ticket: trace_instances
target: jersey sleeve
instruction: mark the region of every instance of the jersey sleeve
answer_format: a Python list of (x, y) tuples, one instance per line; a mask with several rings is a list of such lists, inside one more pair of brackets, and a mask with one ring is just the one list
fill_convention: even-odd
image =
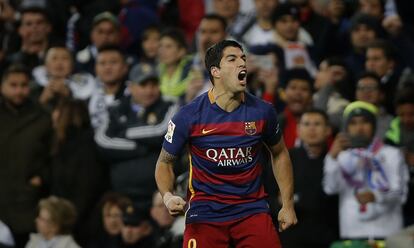
[(279, 143), (280, 139), (281, 139), (282, 135), (279, 123), (277, 118), (277, 114), (276, 111), (273, 106), (269, 105), (268, 109), (267, 109), (265, 118), (266, 122), (264, 132), (264, 141), (267, 145), (272, 146), (278, 143)]
[(190, 132), (190, 120), (191, 120), (183, 107), (179, 112), (177, 112), (173, 118), (169, 121), (168, 125), (167, 132), (164, 137), (163, 145), (163, 149), (169, 153), (173, 155), (178, 156), (182, 150), (182, 149), (187, 142)]

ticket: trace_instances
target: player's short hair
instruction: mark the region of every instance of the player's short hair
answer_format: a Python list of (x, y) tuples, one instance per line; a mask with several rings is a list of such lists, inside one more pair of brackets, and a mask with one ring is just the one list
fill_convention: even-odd
[(223, 56), (223, 52), (226, 47), (236, 47), (243, 51), (243, 49), (241, 45), (236, 41), (232, 40), (224, 40), (219, 42), (207, 49), (205, 57), (205, 66), (209, 74), (210, 79), (214, 86), (214, 79), (211, 73), (211, 68), (214, 67), (220, 68), (220, 62)]

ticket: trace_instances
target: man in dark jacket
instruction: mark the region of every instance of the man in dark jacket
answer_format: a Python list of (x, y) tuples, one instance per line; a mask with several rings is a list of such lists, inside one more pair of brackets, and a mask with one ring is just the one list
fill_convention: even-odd
[(16, 247), (23, 247), (28, 237), (29, 232), (34, 230), (34, 220), (36, 216), (36, 208), (45, 180), (45, 175), (47, 174), (49, 150), (51, 134), (51, 124), (49, 115), (33, 102), (29, 98), (30, 91), (29, 86), (30, 75), (26, 69), (17, 65), (12, 65), (7, 69), (3, 75), (1, 86), (0, 107), (0, 207), (0, 219), (6, 223), (11, 229), (16, 239)]
[(148, 64), (142, 64), (130, 72), (128, 86), (132, 96), (121, 99), (121, 100), (109, 110), (109, 122), (105, 124), (96, 132), (95, 139), (104, 157), (110, 165), (110, 177), (113, 190), (127, 195), (141, 208), (149, 208), (151, 205), (152, 195), (156, 188), (154, 177), (155, 167), (163, 137), (167, 130), (168, 122), (176, 111), (177, 106), (163, 100), (160, 96), (159, 84), (157, 74), (154, 68)]
[(327, 144), (327, 140), (331, 133), (328, 117), (323, 111), (312, 109), (303, 113), (298, 124), (298, 134), (302, 144), (300, 147), (290, 149), (289, 152), (292, 162), (294, 170), (294, 191), (295, 208), (300, 222), (291, 229), (282, 232), (280, 237), (283, 247), (296, 248), (312, 247), (325, 248), (330, 247), (330, 244), (338, 238), (338, 206), (337, 197), (327, 195), (323, 192), (322, 185), (324, 158), (328, 150)]

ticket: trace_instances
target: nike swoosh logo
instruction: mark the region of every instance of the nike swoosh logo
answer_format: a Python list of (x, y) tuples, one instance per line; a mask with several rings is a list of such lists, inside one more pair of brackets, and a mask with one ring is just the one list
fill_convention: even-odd
[(208, 130), (202, 129), (202, 134), (207, 134), (217, 129), (215, 128), (213, 129)]

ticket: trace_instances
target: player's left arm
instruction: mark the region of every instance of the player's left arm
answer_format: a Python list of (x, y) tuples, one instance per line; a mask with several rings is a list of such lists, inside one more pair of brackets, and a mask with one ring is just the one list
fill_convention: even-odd
[(280, 189), (282, 203), (282, 207), (278, 215), (279, 226), (279, 230), (282, 231), (297, 223), (297, 220), (294, 208), (293, 196), (294, 192), (294, 188), (292, 164), (289, 155), (288, 151), (282, 138), (278, 143), (269, 147), (272, 157), (272, 167), (274, 175)]

